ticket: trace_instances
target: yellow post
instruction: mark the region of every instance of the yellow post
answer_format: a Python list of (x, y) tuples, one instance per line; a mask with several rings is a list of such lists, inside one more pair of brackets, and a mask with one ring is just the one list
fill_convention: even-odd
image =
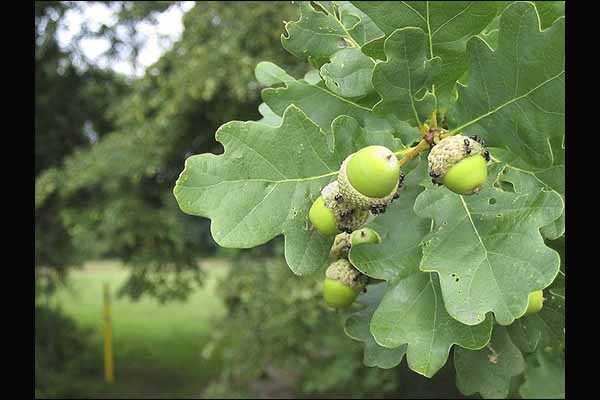
[(104, 305), (103, 309), (104, 319), (104, 371), (105, 381), (110, 383), (114, 382), (114, 371), (113, 360), (112, 339), (111, 314), (110, 294), (108, 283), (104, 283), (103, 287), (104, 297)]

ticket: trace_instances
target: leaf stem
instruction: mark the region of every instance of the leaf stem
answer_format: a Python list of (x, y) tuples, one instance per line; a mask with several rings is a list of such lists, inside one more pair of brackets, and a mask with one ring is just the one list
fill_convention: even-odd
[(430, 148), (430, 146), (427, 141), (423, 139), (416, 146), (407, 149), (403, 149), (399, 151), (394, 153), (398, 156), (403, 154), (403, 158), (398, 161), (399, 166), (401, 167), (416, 157), (422, 152)]

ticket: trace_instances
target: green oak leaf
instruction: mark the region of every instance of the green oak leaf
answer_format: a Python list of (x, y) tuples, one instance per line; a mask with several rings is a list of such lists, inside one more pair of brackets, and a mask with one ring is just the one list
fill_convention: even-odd
[(490, 342), (482, 349), (476, 351), (457, 348), (454, 352), (454, 362), (456, 370), (456, 383), (459, 390), (466, 395), (472, 395), (479, 392), (483, 398), (506, 398), (509, 392), (511, 378), (522, 373), (525, 367), (525, 362), (521, 353), (512, 341), (505, 327), (495, 325)]
[[(552, 167), (541, 171), (533, 172), (514, 167), (510, 165), (504, 170), (500, 180), (511, 183), (517, 193), (536, 191), (540, 188), (545, 188), (554, 191), (561, 196), (564, 204), (565, 187), (564, 178), (565, 171), (563, 165)], [(564, 210), (559, 218), (551, 223), (543, 227), (541, 231), (543, 236), (552, 240), (559, 238), (564, 234), (565, 230)]]
[(332, 133), (325, 133), (297, 107), (291, 105), (285, 112), (280, 126), (272, 126), (257, 122), (230, 122), (220, 127), (215, 138), (224, 145), (225, 151), (223, 155), (205, 154), (192, 156), (186, 160), (185, 168), (176, 183), (174, 193), (182, 212), (211, 218), (211, 235), (221, 247), (248, 248), (262, 244), (281, 234), (285, 235), (285, 255), (287, 263), (294, 273), (301, 275), (311, 273), (326, 265), (333, 238), (324, 237), (309, 227), (308, 210), (324, 186), (335, 178), (341, 161), (351, 153), (364, 145), (377, 144), (385, 145), (396, 151), (400, 142), (389, 134), (381, 133), (368, 134), (360, 128), (357, 122), (346, 116), (340, 116), (332, 125)]
[(382, 217), (375, 220), (376, 225), (375, 229), (382, 235), (383, 243), (352, 248), (349, 254), (349, 259), (360, 271), (369, 276), (378, 279), (391, 280), (405, 271), (412, 271), (414, 265), (418, 265), (422, 254), (421, 245), (421, 238), (430, 231), (431, 221), (414, 214), (413, 205), (417, 197), (424, 189), (418, 184), (427, 177), (427, 162), (424, 158), (420, 157), (414, 170), (406, 175), (405, 182), (399, 198), (392, 203)]
[(314, 69), (307, 72), (304, 77), (304, 81), (309, 84), (314, 85), (318, 84), (322, 79), (320, 75), (319, 70)]
[(535, 1), (534, 3), (538, 12), (541, 24), (542, 29), (546, 29), (547, 27), (551, 26), (554, 21), (561, 17), (565, 15), (565, 1)]
[(255, 76), (259, 83), (263, 85), (268, 87), (290, 81), (295, 81), (295, 79), (291, 76), (283, 69), (277, 65), (270, 62), (263, 61), (259, 62), (255, 68)]
[[(497, 15), (493, 19), (479, 35), (494, 49), (497, 47), (497, 43), (500, 17), (505, 8), (513, 2), (509, 1), (496, 1), (497, 7)], [(460, 82), (465, 82), (465, 80), (461, 79)]]
[(420, 194), (414, 205), (415, 212), (422, 217), (435, 219), (434, 231), (424, 239), (423, 257), (421, 263), (420, 270), (439, 273), (446, 308), (453, 317), (466, 324), (478, 324), (484, 320), (486, 313), (492, 311), (500, 325), (508, 325), (525, 312), (529, 292), (547, 287), (551, 284), (559, 270), (560, 259), (557, 253), (545, 245), (539, 229), (558, 218), (562, 212), (562, 200), (556, 193), (543, 190), (519, 194), (498, 190), (492, 184), (497, 177), (491, 173), (487, 183), (478, 195), (460, 196), (444, 188), (429, 188)]
[(550, 293), (551, 294), (563, 299), (564, 302), (565, 298), (565, 287), (566, 281), (564, 272), (560, 271), (559, 272), (559, 273), (553, 284), (549, 289)]
[(301, 80), (288, 80), (284, 82), (284, 87), (266, 88), (262, 90), (262, 97), (265, 102), (277, 115), (281, 115), (288, 106), (292, 104), (303, 110), (303, 112), (323, 130), (330, 131), (332, 121), (340, 115), (348, 115), (359, 121), (360, 125), (370, 132), (385, 132), (392, 133), (398, 136), (402, 135), (402, 131), (408, 127), (392, 115), (380, 116), (374, 114), (371, 109), (339, 96), (324, 88)]
[(358, 246), (350, 250), (349, 259), (357, 269), (369, 276), (388, 281), (388, 287), (382, 302), (374, 312), (370, 327), (371, 332), (378, 346), (396, 348), (407, 344), (407, 360), (410, 369), (428, 377), (433, 376), (446, 362), (450, 347), (454, 344), (473, 349), (480, 348), (486, 344), (491, 334), (491, 319), (476, 327), (462, 324), (450, 317), (444, 308), (437, 278), (432, 274), (420, 272), (418, 267), (421, 256), (420, 239), (431, 229), (431, 220), (420, 217), (414, 213), (413, 206), (415, 199), (424, 188), (418, 184), (427, 177), (427, 161), (420, 156), (414, 169), (407, 174), (405, 186), (398, 199), (390, 205), (383, 218), (378, 218), (369, 225), (383, 236), (383, 243)]
[(387, 285), (386, 282), (368, 286), (368, 290), (366, 294), (361, 294), (357, 301), (367, 306), (363, 309), (349, 315), (345, 320), (344, 325), (345, 333), (353, 339), (364, 343), (364, 355), (363, 364), (369, 367), (376, 367), (384, 369), (392, 368), (400, 364), (406, 352), (406, 344), (392, 349), (380, 346), (375, 341), (369, 329), (369, 324), (373, 313), (385, 291)]
[(258, 108), (259, 113), (263, 116), (261, 119), (257, 121), (265, 124), (273, 126), (277, 126), (281, 124), (281, 117), (274, 113), (267, 104), (261, 103)]
[(524, 381), (519, 390), (520, 396), (525, 399), (565, 399), (565, 361), (562, 356), (556, 353), (549, 353), (539, 348), (536, 353), (526, 358), (527, 366), (524, 375)]
[(398, 139), (393, 137), (390, 133), (379, 131), (369, 132), (362, 128), (356, 120), (348, 116), (341, 115), (332, 122), (332, 130), (334, 134), (336, 151), (335, 156), (338, 167), (342, 163), (347, 156), (360, 149), (372, 145), (382, 145), (394, 151), (403, 148), (402, 142)]
[[(374, 1), (364, 2), (358, 1), (352, 3), (367, 15), (387, 35), (391, 35), (395, 30), (410, 27), (420, 28), (426, 33), (428, 45), (429, 58), (439, 57), (442, 61), (441, 72), (435, 79), (435, 93), (440, 107), (447, 108), (451, 103), (457, 80), (461, 77), (468, 67), (468, 58), (465, 53), (467, 40), (471, 37), (482, 32), (498, 12), (498, 4), (492, 1), (478, 2), (453, 1), (449, 2), (405, 1), (392, 2), (388, 1)], [(363, 52), (374, 57), (380, 54), (381, 39), (376, 39), (364, 45)]]
[(350, 3), (346, 1), (339, 2), (321, 1), (315, 1), (311, 2), (301, 1), (299, 5), (301, 15), (298, 21), (287, 22), (285, 26), (286, 33), (281, 35), (282, 46), (291, 53), (300, 58), (308, 58), (312, 65), (319, 68), (324, 64), (338, 51), (345, 48), (354, 48), (358, 50), (363, 43), (383, 35), (383, 33), (369, 17)]
[[(542, 29), (545, 29), (552, 25), (553, 22), (560, 17), (565, 15), (565, 1), (547, 1), (533, 1), (538, 12)], [(498, 7), (498, 14), (486, 28), (482, 33), (482, 36), (491, 47), (495, 49), (497, 45), (498, 32), (500, 16), (506, 7), (512, 3), (512, 1), (497, 1)]]
[(285, 25), (286, 34), (282, 34), (281, 41), (284, 48), (297, 57), (302, 58), (328, 58), (334, 53), (340, 49), (348, 46), (347, 40), (351, 38), (347, 30), (359, 21), (357, 16), (351, 26), (345, 26), (328, 7), (320, 7), (318, 2), (312, 5), (307, 1), (300, 1), (299, 6), (301, 15), (298, 21), (288, 22)]
[(366, 43), (361, 47), (361, 51), (366, 55), (376, 60), (385, 60), (386, 56), (384, 50), (385, 36), (374, 39)]
[[(481, 35), (482, 39), (492, 48), (495, 49), (497, 48), (498, 40), (499, 29), (495, 29), (485, 32), (484, 31)], [(460, 82), (463, 83), (463, 87), (467, 85), (462, 82), (467, 82), (467, 78), (463, 79), (461, 77)], [(467, 69), (466, 77), (468, 78), (468, 71)]]
[(540, 312), (517, 319), (508, 329), (514, 343), (525, 353), (532, 353), (538, 348), (545, 348), (550, 347), (558, 350), (561, 343), (564, 343), (565, 337), (565, 298), (560, 293), (556, 294), (551, 290), (544, 290), (544, 302), (542, 310)]
[(470, 56), (470, 66), (467, 86), (458, 88), (459, 97), (451, 114), (458, 126), (454, 131), (474, 132), (475, 126), (490, 146), (506, 148), (534, 170), (543, 170), (564, 163), (564, 18), (559, 18), (546, 30), (540, 32), (540, 23), (535, 5), (525, 2), (515, 2), (506, 8), (501, 16), (497, 50), (492, 50), (481, 38), (475, 37), (469, 40), (467, 48)]
[(445, 365), (453, 343), (468, 349), (479, 349), (486, 345), (490, 338), (493, 321), (489, 318), (477, 326), (464, 325), (451, 317), (445, 309), (439, 284), (436, 275), (419, 271), (417, 264), (412, 269), (403, 271), (401, 275), (389, 282), (389, 286), (379, 306), (375, 311), (371, 320), (371, 332), (377, 343), (383, 347), (396, 348), (407, 343), (406, 357), (410, 369), (427, 377), (431, 377)]
[(347, 30), (360, 46), (362, 46), (367, 43), (373, 40), (384, 36), (384, 34), (371, 19), (367, 15), (357, 8), (349, 1), (340, 1), (335, 3), (337, 3), (343, 20), (349, 16), (359, 17), (357, 18), (361, 21)]
[(339, 96), (351, 98), (364, 96), (373, 91), (372, 76), (375, 64), (373, 60), (362, 53), (360, 49), (356, 48), (348, 48), (336, 52), (331, 58), (331, 62), (324, 64), (321, 68), (320, 73), (328, 89)]
[[(430, 83), (433, 76), (438, 73), (441, 59), (437, 58), (428, 59), (428, 43), (426, 34), (419, 28), (404, 28), (393, 32), (385, 41), (384, 50), (388, 61), (378, 63), (373, 72), (373, 84), (382, 99), (374, 108), (375, 112), (381, 114), (395, 114), (401, 121), (410, 121), (412, 126), (420, 126), (422, 121), (435, 109), (435, 97), (430, 93), (426, 93), (426, 88)], [(422, 93), (418, 100), (417, 93)]]

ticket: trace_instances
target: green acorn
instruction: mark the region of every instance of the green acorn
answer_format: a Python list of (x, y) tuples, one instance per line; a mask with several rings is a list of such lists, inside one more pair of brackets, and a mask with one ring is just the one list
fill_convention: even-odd
[(363, 228), (356, 231), (351, 234), (351, 245), (356, 246), (362, 244), (376, 244), (381, 243), (381, 237), (377, 232), (372, 229), (368, 228)]
[(314, 202), (309, 211), (309, 218), (313, 226), (317, 231), (326, 236), (334, 235), (338, 233), (338, 227), (334, 212), (330, 208), (326, 207), (322, 196), (319, 196), (315, 202)]
[(368, 221), (370, 216), (368, 211), (360, 210), (352, 206), (348, 201), (344, 201), (343, 197), (340, 193), (337, 181), (333, 181), (322, 189), (320, 197), (314, 202), (309, 211), (309, 218), (314, 228), (322, 234), (326, 236), (331, 236), (343, 232), (350, 233), (365, 225)]
[(336, 220), (338, 231), (350, 233), (360, 228), (369, 222), (370, 216), (369, 211), (361, 210), (356, 207), (342, 195), (337, 181), (333, 181), (323, 188), (321, 192), (326, 207), (333, 211)]
[(330, 255), (335, 258), (342, 258), (347, 257), (348, 252), (352, 246), (356, 246), (364, 243), (369, 244), (374, 244), (381, 243), (381, 237), (377, 232), (369, 228), (362, 228), (350, 234), (344, 232), (337, 235), (330, 251)]
[(363, 210), (367, 210), (374, 214), (383, 213), (389, 204), (397, 197), (403, 176), (400, 170), (397, 158), (392, 151), (382, 146), (368, 146), (348, 156), (341, 165), (337, 180), (340, 192), (354, 207)]
[(330, 306), (337, 309), (345, 308), (351, 305), (358, 296), (360, 292), (364, 290), (367, 284), (368, 278), (353, 267), (347, 259), (339, 259), (330, 265), (326, 271), (326, 277), (324, 281), (323, 294), (325, 302)]
[(444, 185), (453, 192), (464, 195), (468, 195), (478, 193), (483, 185), (487, 180), (487, 161), (489, 161), (489, 153), (484, 147), (480, 138), (476, 137), (468, 137), (460, 135), (454, 135), (442, 139), (438, 144), (433, 147), (428, 156), (429, 168), (429, 173), (435, 183)]
[(537, 290), (529, 294), (528, 301), (528, 305), (526, 310), (523, 316), (534, 314), (538, 312), (542, 309), (544, 300), (543, 295), (543, 290)]
[(400, 169), (396, 155), (389, 149), (383, 146), (372, 145), (364, 148), (353, 154), (348, 162), (347, 169), (347, 176), (351, 185), (362, 194), (369, 197), (378, 198), (384, 197), (390, 194), (395, 188), (399, 180)]

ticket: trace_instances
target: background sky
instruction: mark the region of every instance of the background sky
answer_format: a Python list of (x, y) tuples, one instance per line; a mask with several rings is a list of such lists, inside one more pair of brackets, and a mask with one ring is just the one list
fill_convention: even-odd
[[(183, 1), (180, 7), (173, 6), (158, 15), (156, 25), (146, 22), (137, 23), (137, 31), (145, 37), (143, 46), (137, 57), (138, 68), (135, 72), (131, 63), (124, 60), (109, 60), (101, 54), (109, 48), (109, 42), (105, 39), (94, 39), (88, 38), (81, 41), (80, 45), (84, 54), (97, 65), (101, 67), (107, 67), (133, 78), (143, 76), (146, 68), (156, 62), (160, 57), (180, 36), (183, 30), (182, 18), (185, 12), (191, 9), (194, 5), (195, 1)], [(61, 26), (57, 34), (59, 44), (64, 47), (68, 47), (74, 36), (80, 32), (83, 24), (88, 24), (92, 30), (97, 30), (103, 24), (111, 25), (115, 22), (114, 11), (111, 7), (101, 4), (91, 4), (81, 3), (81, 10), (73, 9), (68, 11), (65, 18), (65, 25)], [(120, 35), (128, 35), (125, 30)]]

